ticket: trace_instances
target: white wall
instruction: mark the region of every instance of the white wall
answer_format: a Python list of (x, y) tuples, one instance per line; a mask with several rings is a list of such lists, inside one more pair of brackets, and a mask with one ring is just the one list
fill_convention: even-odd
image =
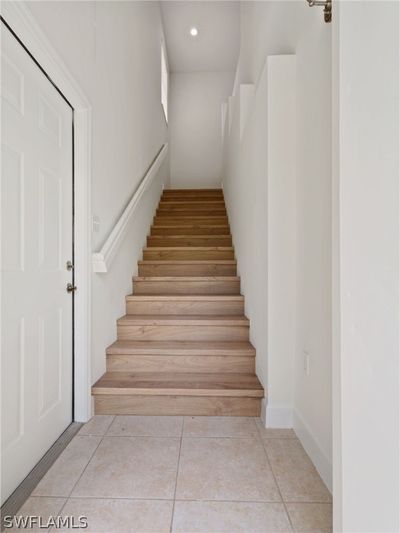
[[(297, 248), (296, 281), (296, 320), (293, 415), (295, 428), (327, 484), (331, 484), (331, 258), (331, 27), (323, 22), (322, 9), (310, 9), (305, 2), (266, 2), (242, 2), (241, 50), (235, 82), (236, 93), (241, 83), (264, 83), (262, 75), (267, 56), (279, 54), (295, 54), (297, 66), (296, 88), (297, 98), (297, 152), (295, 160), (297, 174), (296, 233)], [(251, 321), (251, 337), (257, 351), (257, 372), (264, 385), (268, 385), (267, 367), (267, 273), (265, 252), (267, 235), (267, 156), (266, 109), (255, 98), (255, 106), (259, 106), (248, 126), (259, 133), (249, 140), (229, 142), (226, 154), (224, 186), (242, 285), (246, 300), (246, 311)], [(303, 351), (310, 355), (310, 375), (305, 375), (303, 367)]]
[[(100, 231), (93, 234), (93, 250), (97, 251), (107, 236), (166, 137), (166, 126), (160, 99), (160, 47), (163, 34), (158, 2), (39, 2), (27, 2), (28, 8), (92, 104), (92, 212), (100, 219)], [(158, 178), (142, 200), (143, 204), (109, 274), (104, 275), (94, 274), (92, 280), (92, 382), (105, 371), (105, 347), (116, 339), (116, 318), (124, 313), (124, 296), (131, 291), (131, 276), (135, 273), (136, 265), (161, 189), (161, 179), (167, 179), (168, 168), (165, 164)]]
[(213, 188), (220, 187), (221, 179), (222, 152), (221, 131), (221, 107), (222, 103), (232, 91), (234, 72), (194, 72), (192, 73), (172, 73), (170, 87), (169, 139), (170, 149), (171, 186), (177, 188)]
[(400, 456), (399, 291), (399, 256), (400, 252), (399, 209), (400, 176), (399, 159), (399, 45), (399, 2), (374, 2), (341, 2), (333, 12), (334, 38), (333, 43), (334, 59), (334, 211), (335, 232), (334, 251), (334, 308), (335, 312), (334, 361), (334, 531), (355, 532), (400, 532)]
[(268, 282), (267, 291), (268, 300), (267, 305), (268, 326), (267, 331), (267, 387), (268, 405), (266, 413), (266, 423), (270, 426), (293, 427), (294, 381), (294, 366), (296, 341), (296, 166), (295, 162), (296, 150), (296, 55), (278, 55), (268, 57), (265, 72), (267, 79), (267, 173), (268, 189), (267, 254), (268, 258), (267, 273)]

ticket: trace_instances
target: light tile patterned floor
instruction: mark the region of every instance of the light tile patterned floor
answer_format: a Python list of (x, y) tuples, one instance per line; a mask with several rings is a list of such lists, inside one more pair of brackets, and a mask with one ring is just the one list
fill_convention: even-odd
[(292, 430), (266, 429), (255, 418), (200, 417), (96, 416), (82, 428), (39, 484), (18, 515), (57, 516), (87, 516), (89, 527), (83, 531), (93, 532), (122, 533), (134, 532), (147, 533), (179, 532), (184, 533), (200, 532), (204, 533), (331, 532), (331, 496)]

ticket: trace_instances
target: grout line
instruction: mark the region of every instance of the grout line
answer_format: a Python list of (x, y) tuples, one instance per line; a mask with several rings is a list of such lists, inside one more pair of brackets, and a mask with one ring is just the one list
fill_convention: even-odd
[(67, 497), (68, 499), (70, 498), (73, 491), (77, 485), (87, 469), (90, 463), (98, 449), (104, 438), (104, 434), (103, 436), (101, 436), (98, 444), (90, 456), (87, 463), (83, 469), (77, 480), (73, 486)]
[(253, 434), (255, 435), (241, 436), (220, 436), (216, 435), (206, 436), (192, 436), (194, 435), (183, 436), (184, 439), (190, 439), (194, 440), (203, 439), (233, 439), (238, 440), (240, 439), (244, 440), (257, 439), (258, 441), (258, 434)]
[[(245, 436), (230, 436), (214, 435), (208, 436), (186, 435), (188, 436), (183, 435), (182, 438), (187, 439), (248, 439), (258, 439), (258, 433), (253, 435)], [(134, 435), (136, 434), (112, 435), (106, 434), (105, 437), (110, 438), (144, 438), (167, 439), (175, 438), (178, 439), (182, 437), (179, 435), (150, 435), (152, 434), (146, 435)], [(89, 436), (94, 436), (93, 434)]]
[(254, 424), (256, 428), (256, 434), (261, 442), (262, 444), (262, 437), (257, 424), (257, 419), (260, 417), (253, 417), (252, 419)]
[[(77, 480), (70, 491), (68, 495), (69, 496), (64, 496), (66, 499), (63, 505), (58, 513), (58, 516), (61, 516), (64, 509), (71, 497), (71, 495), (73, 491), (79, 482), (86, 470), (92, 459), (99, 447), (102, 441), (103, 441), (104, 436), (103, 434), (100, 438), (99, 442), (90, 456), (87, 463), (83, 469)], [(51, 526), (49, 530), (49, 531), (53, 531), (55, 527)]]
[[(102, 437), (106, 435), (110, 428), (116, 417), (116, 415), (97, 415), (98, 416), (110, 416), (111, 420), (108, 424), (104, 432), (99, 432), (97, 433), (93, 432), (83, 433), (79, 432), (77, 436), (93, 436)], [(81, 431), (86, 428), (84, 427), (90, 423), (90, 422), (96, 415), (93, 415), (91, 419), (85, 424), (83, 426), (81, 430), (80, 431)]]
[(179, 450), (177, 468), (175, 482), (174, 496), (172, 509), (171, 518), (170, 529), (170, 533), (172, 533), (174, 515), (176, 498), (177, 484), (179, 472), (180, 461), (182, 445), (184, 429), (185, 420), (185, 416), (182, 416), (182, 421), (181, 434)]
[(115, 435), (107, 434), (103, 437), (110, 438), (144, 438), (165, 439), (180, 439), (182, 435), (150, 435), (152, 434), (145, 435), (129, 434), (119, 435)]
[[(108, 497), (80, 496), (63, 497), (47, 496), (32, 496), (33, 499), (57, 499), (80, 500), (97, 500), (102, 501), (106, 500), (149, 501), (161, 501), (159, 502), (174, 501), (170, 498), (139, 497), (126, 497), (116, 496)], [(246, 503), (269, 504), (282, 504), (282, 501), (272, 500), (236, 500), (232, 499), (228, 500), (224, 499), (206, 499), (184, 498), (177, 498), (175, 501), (180, 502), (194, 502), (227, 503)], [(312, 505), (316, 504), (323, 505), (332, 505), (332, 502), (320, 501), (285, 501), (289, 504), (297, 504)]]
[(263, 442), (262, 441), (262, 446), (269, 466), (274, 480), (279, 493), (289, 522), (292, 531), (296, 531), (293, 524), (284, 498), (283, 497), (282, 492), (276, 477), (270, 461), (266, 447), (265, 447)]
[(169, 439), (173, 438), (178, 439), (182, 438), (187, 439), (249, 439), (256, 439), (260, 436), (261, 441), (266, 440), (298, 440), (297, 438), (285, 437), (264, 437), (259, 435), (258, 433), (253, 434), (236, 436), (234, 435), (175, 435), (165, 435), (143, 434), (133, 434), (113, 435), (109, 434), (101, 435), (96, 435), (92, 434), (88, 435), (78, 435), (76, 436), (85, 437), (89, 436), (93, 437), (122, 438), (144, 438), (165, 439)]
[[(222, 499), (191, 499), (181, 498), (174, 500), (180, 502), (208, 502), (213, 503), (211, 502), (218, 503), (246, 503), (269, 504), (281, 504), (286, 502), (274, 500), (236, 500), (232, 499), (228, 500)], [(288, 501), (285, 503), (294, 504), (308, 504), (312, 505), (314, 504), (318, 504), (333, 505), (329, 502), (317, 501), (308, 502), (302, 501)]]
[(106, 436), (110, 429), (112, 424), (113, 424), (116, 418), (116, 415), (113, 415), (111, 421), (106, 430), (107, 431), (105, 431), (103, 436)]

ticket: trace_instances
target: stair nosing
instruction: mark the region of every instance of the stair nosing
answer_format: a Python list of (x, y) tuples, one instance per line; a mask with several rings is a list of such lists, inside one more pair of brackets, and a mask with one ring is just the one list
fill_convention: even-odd
[(190, 265), (192, 264), (196, 265), (215, 264), (220, 265), (237, 264), (237, 259), (220, 260), (216, 259), (196, 260), (187, 260), (185, 259), (181, 260), (177, 259), (173, 260), (152, 260), (139, 260), (138, 263), (139, 265), (146, 264), (162, 264), (160, 265), (175, 264), (181, 265), (186, 264)]
[(152, 314), (146, 315), (130, 315), (126, 314), (117, 320), (117, 326), (122, 327), (133, 325), (164, 326), (204, 326), (215, 327), (226, 326), (244, 327), (248, 328), (250, 323), (249, 319), (243, 315), (161, 315)]
[(244, 302), (244, 295), (217, 295), (213, 294), (207, 295), (139, 295), (131, 294), (126, 296), (126, 301), (182, 301), (191, 301), (195, 300), (202, 301), (237, 301)]
[(259, 388), (239, 389), (232, 388), (226, 389), (217, 389), (176, 388), (163, 388), (159, 387), (155, 388), (143, 388), (131, 387), (127, 388), (107, 387), (94, 386), (92, 388), (92, 394), (96, 396), (99, 395), (130, 395), (134, 396), (138, 395), (149, 396), (164, 396), (177, 395), (181, 396), (220, 397), (251, 397), (260, 398), (264, 397), (264, 390)]
[(202, 238), (203, 239), (207, 238), (214, 239), (218, 239), (222, 238), (227, 239), (232, 238), (232, 236), (227, 234), (217, 235), (216, 233), (215, 235), (211, 234), (196, 234), (192, 235), (180, 234), (174, 235), (170, 234), (172, 235), (148, 235), (148, 237), (160, 239), (165, 239), (163, 238), (169, 239), (174, 238), (183, 239), (187, 238), (194, 239)]
[(254, 359), (256, 352), (254, 346), (249, 342), (244, 342), (215, 341), (210, 343), (199, 341), (137, 341), (117, 340), (106, 349), (107, 356), (112, 355), (159, 355), (186, 356), (197, 355), (202, 357), (215, 356), (249, 357)]
[(148, 250), (153, 251), (159, 250), (163, 251), (168, 250), (180, 250), (188, 250), (192, 251), (196, 250), (201, 251), (233, 251), (233, 246), (226, 247), (220, 246), (211, 246), (197, 247), (185, 246), (183, 247), (145, 247), (144, 250)]
[(240, 281), (240, 276), (133, 276), (133, 281), (160, 282), (219, 282), (236, 282)]

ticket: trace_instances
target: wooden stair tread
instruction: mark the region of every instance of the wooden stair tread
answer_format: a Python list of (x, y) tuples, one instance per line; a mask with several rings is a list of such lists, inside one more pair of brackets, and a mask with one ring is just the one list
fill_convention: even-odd
[(237, 261), (235, 259), (227, 260), (212, 259), (202, 260), (188, 260), (184, 259), (182, 260), (177, 259), (173, 260), (142, 260), (138, 261), (139, 265), (161, 264), (170, 265), (203, 265), (213, 264), (220, 265), (236, 265)]
[(212, 219), (218, 218), (216, 219), (227, 219), (227, 215), (202, 215), (196, 214), (190, 215), (192, 214), (179, 215), (177, 216), (174, 214), (167, 213), (161, 217), (158, 215), (154, 217), (156, 219), (161, 221), (162, 222), (166, 220), (164, 219), (174, 219), (179, 218), (179, 222), (182, 218), (182, 220), (187, 221), (193, 220), (194, 221), (209, 221), (210, 217)]
[(151, 235), (147, 237), (147, 246), (152, 248), (159, 247), (183, 246), (192, 248), (202, 246), (227, 246), (232, 245), (232, 237), (229, 235), (214, 235), (210, 234), (210, 235), (157, 235)]
[(169, 355), (189, 355), (193, 354), (210, 355), (221, 355), (244, 356), (255, 357), (255, 349), (249, 342), (211, 341), (141, 341), (119, 340), (108, 347), (107, 354), (137, 354), (160, 355), (168, 354)]
[(198, 260), (192, 256), (173, 256), (169, 255), (165, 256), (158, 253), (147, 260), (138, 262), (138, 276), (148, 276), (152, 277), (163, 276), (185, 277), (190, 276), (217, 276), (221, 277), (237, 275), (237, 264), (235, 259), (215, 259), (211, 257), (207, 260), (202, 259)]
[(212, 199), (208, 200), (200, 199), (187, 199), (178, 201), (169, 199), (162, 199), (159, 204), (159, 206), (166, 206), (170, 207), (181, 206), (189, 205), (189, 207), (193, 205), (193, 206), (206, 205), (222, 205), (225, 209), (225, 203), (223, 199)]
[(236, 276), (197, 276), (193, 277), (187, 276), (181, 276), (177, 277), (173, 276), (166, 276), (162, 277), (156, 276), (135, 276), (132, 278), (136, 281), (161, 282), (177, 282), (175, 281), (184, 282), (205, 282), (222, 281), (224, 282), (229, 281), (233, 281), (237, 282), (240, 278)]
[(198, 235), (202, 236), (207, 235), (207, 236), (214, 235), (232, 236), (228, 225), (211, 225), (197, 224), (199, 225), (189, 224), (185, 225), (183, 224), (178, 226), (175, 224), (169, 226), (160, 224), (151, 226), (149, 235), (154, 236), (178, 236), (176, 235), (191, 236)]
[(219, 205), (225, 207), (225, 203), (223, 199), (219, 198), (213, 199), (209, 199), (183, 198), (179, 199), (173, 198), (162, 198), (159, 205), (163, 207), (166, 206), (173, 208), (177, 206), (183, 206), (187, 205), (191, 206), (195, 206), (212, 205), (212, 206)]
[(143, 250), (159, 251), (179, 251), (183, 250), (196, 251), (233, 251), (233, 246), (204, 246), (198, 247), (184, 246), (179, 247), (153, 247), (149, 248), (147, 247)]
[(225, 224), (201, 224), (203, 223), (197, 224), (189, 223), (187, 224), (182, 224), (169, 226), (165, 226), (161, 224), (153, 224), (151, 227), (153, 228), (164, 229), (185, 228), (205, 228), (203, 229), (212, 228), (229, 228), (229, 225)]
[(199, 325), (217, 326), (221, 325), (225, 326), (229, 325), (248, 326), (249, 322), (248, 318), (244, 316), (230, 315), (125, 315), (118, 319), (117, 322), (118, 326), (141, 325), (186, 325), (190, 326)]
[[(179, 302), (186, 301), (244, 301), (244, 295), (217, 295), (213, 294), (209, 295), (137, 295), (134, 294), (126, 296), (126, 300), (133, 301), (177, 301)], [(185, 280), (187, 278), (181, 278)]]
[[(229, 226), (219, 225), (208, 225), (208, 226), (201, 224), (195, 225), (192, 224), (188, 225), (182, 225), (178, 226), (174, 225), (168, 226), (158, 225), (154, 225), (151, 227), (151, 231), (156, 230), (166, 230), (170, 231), (177, 230), (186, 230), (188, 231), (196, 229), (197, 230), (204, 230), (204, 234), (197, 233), (193, 234), (193, 233), (186, 234), (180, 233), (176, 234), (170, 233), (165, 234), (165, 236), (169, 236), (175, 237), (179, 235), (180, 236), (189, 236), (191, 237), (195, 235), (204, 236), (216, 235), (219, 236), (231, 236), (231, 233), (206, 233), (207, 230), (216, 229), (220, 231), (224, 229), (229, 229)], [(158, 236), (164, 236), (163, 234)]]
[(226, 239), (231, 237), (231, 235), (223, 234), (197, 234), (193, 235), (187, 234), (179, 234), (175, 235), (173, 234), (169, 234), (167, 235), (154, 235), (150, 236), (153, 238), (162, 239), (188, 239), (188, 238), (192, 239), (211, 238), (211, 239), (222, 238)]
[(144, 372), (140, 373), (126, 372), (106, 372), (92, 387), (93, 394), (124, 395), (128, 394), (153, 395), (166, 395), (203, 396), (241, 396), (264, 397), (263, 388), (255, 374), (234, 374), (224, 373), (220, 374), (204, 373), (150, 373)]
[(181, 188), (177, 189), (164, 189), (163, 193), (186, 193), (188, 192), (193, 193), (214, 192), (221, 192), (222, 194), (222, 188), (206, 188), (202, 189)]
[(174, 226), (178, 223), (184, 225), (188, 224), (192, 225), (203, 224), (210, 224), (214, 223), (219, 225), (228, 223), (228, 216), (197, 216), (191, 215), (193, 216), (176, 217), (172, 216), (154, 217), (153, 224), (157, 226), (159, 225), (164, 226)]

